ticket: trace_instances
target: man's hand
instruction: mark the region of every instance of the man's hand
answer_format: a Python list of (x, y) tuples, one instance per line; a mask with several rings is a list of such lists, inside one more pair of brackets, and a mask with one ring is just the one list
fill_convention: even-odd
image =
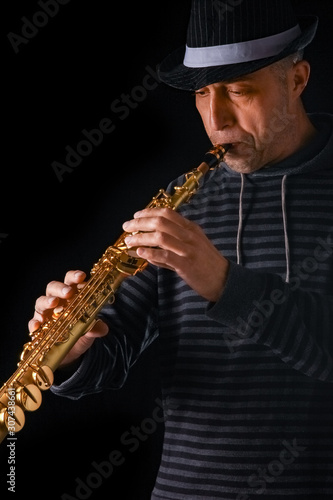
[[(63, 307), (67, 305), (74, 296), (77, 291), (84, 287), (85, 283), (84, 281), (86, 276), (84, 272), (80, 271), (69, 271), (66, 275), (63, 283), (61, 282), (53, 281), (48, 284), (46, 290), (46, 295), (38, 298), (35, 304), (35, 312), (33, 317), (29, 322), (29, 331), (32, 332), (39, 328), (43, 322), (51, 319), (53, 312), (60, 311)], [(108, 326), (103, 322), (99, 320), (92, 329), (78, 340), (61, 364), (61, 366), (68, 365), (77, 359), (89, 349), (97, 337), (105, 336), (108, 332)]]
[(217, 250), (198, 225), (186, 219), (171, 209), (165, 208), (152, 208), (138, 212), (134, 215), (134, 219), (124, 224), (123, 229), (130, 233), (138, 233), (128, 237), (125, 241), (128, 247), (135, 247), (138, 256), (157, 266), (173, 270), (193, 289), (200, 295), (209, 301), (216, 302), (220, 297), (224, 289), (228, 273), (229, 263)]

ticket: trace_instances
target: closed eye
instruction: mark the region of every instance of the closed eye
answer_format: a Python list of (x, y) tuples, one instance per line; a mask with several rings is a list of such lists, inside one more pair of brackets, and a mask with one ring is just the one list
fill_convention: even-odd
[(246, 92), (244, 91), (228, 90), (228, 94), (229, 93), (236, 96), (241, 96), (246, 95)]
[(202, 89), (198, 90), (192, 93), (193, 96), (197, 96), (204, 97), (208, 95), (209, 93), (210, 92), (206, 89)]

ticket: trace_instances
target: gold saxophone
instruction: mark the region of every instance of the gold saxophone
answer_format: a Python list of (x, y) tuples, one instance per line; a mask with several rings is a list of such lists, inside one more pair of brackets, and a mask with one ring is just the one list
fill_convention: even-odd
[[(8, 433), (12, 436), (23, 428), (25, 421), (25, 411), (36, 411), (42, 403), (42, 391), (49, 389), (53, 383), (53, 374), (67, 354), (80, 337), (90, 330), (97, 320), (96, 316), (108, 301), (114, 302), (115, 292), (125, 278), (132, 276), (146, 268), (147, 261), (136, 256), (135, 252), (128, 250), (124, 241), (128, 233), (124, 232), (113, 246), (108, 247), (104, 254), (91, 270), (90, 277), (86, 284), (63, 310), (41, 325), (37, 330), (30, 334), (31, 340), (25, 344), (18, 363), (18, 368), (0, 389), (0, 444)], [(176, 186), (172, 195), (161, 189), (146, 208), (165, 207), (175, 210), (181, 205), (189, 200), (199, 187), (199, 181), (211, 168), (215, 168), (223, 159), (230, 146), (217, 145), (205, 155), (204, 160), (197, 168), (186, 174), (186, 180), (182, 186)]]

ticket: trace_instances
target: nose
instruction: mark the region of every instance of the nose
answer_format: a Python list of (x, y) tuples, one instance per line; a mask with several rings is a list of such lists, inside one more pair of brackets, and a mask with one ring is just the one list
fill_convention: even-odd
[(227, 96), (223, 95), (222, 92), (216, 91), (217, 92), (212, 91), (210, 95), (210, 127), (212, 131), (222, 131), (227, 127), (231, 127), (235, 122), (235, 118), (230, 101)]

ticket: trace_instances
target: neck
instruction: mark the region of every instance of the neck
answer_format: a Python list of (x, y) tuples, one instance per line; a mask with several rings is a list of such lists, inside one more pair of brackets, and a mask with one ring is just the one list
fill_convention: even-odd
[(298, 109), (293, 112), (295, 117), (287, 131), (283, 133), (283, 137), (281, 139), (284, 143), (285, 146), (281, 152), (277, 154), (274, 160), (268, 163), (271, 165), (278, 163), (282, 161), (300, 150), (312, 141), (318, 132), (316, 128), (313, 125), (305, 111), (302, 102)]
[(294, 133), (291, 133), (292, 143), (291, 141), (290, 150), (288, 156), (298, 151), (304, 147), (312, 141), (318, 132), (310, 120), (304, 108), (302, 102), (297, 111), (295, 121), (293, 124), (293, 129)]
[(305, 146), (310, 142), (311, 142), (318, 132), (310, 120), (303, 107), (302, 105), (302, 109), (301, 116), (299, 122), (299, 132), (300, 130), (299, 139), (299, 149)]

